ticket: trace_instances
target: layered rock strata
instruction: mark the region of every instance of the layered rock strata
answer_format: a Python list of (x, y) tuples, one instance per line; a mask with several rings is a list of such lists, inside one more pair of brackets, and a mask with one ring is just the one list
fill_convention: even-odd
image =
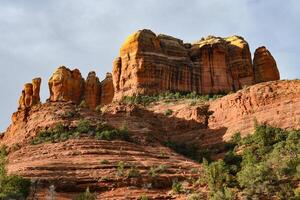
[(235, 133), (240, 132), (243, 137), (254, 130), (254, 121), (261, 123), (265, 123), (275, 127), (278, 127), (290, 130), (295, 129), (300, 129), (300, 80), (295, 80), (293, 81), (274, 81), (262, 83), (249, 87), (232, 94), (210, 103), (210, 110), (213, 114), (209, 117), (209, 128), (216, 129), (223, 127), (227, 128), (224, 138), (225, 140), (229, 140)]
[[(114, 60), (113, 74), (113, 78), (115, 90), (115, 99), (119, 99), (125, 95), (130, 96), (138, 94), (155, 94), (166, 91), (190, 92), (194, 91), (201, 94), (211, 94), (232, 91), (236, 91), (246, 85), (253, 85), (253, 83), (280, 79), (276, 74), (277, 69), (275, 61), (271, 63), (272, 57), (270, 53), (257, 53), (255, 61), (257, 65), (258, 70), (254, 70), (248, 43), (241, 36), (233, 36), (225, 38), (210, 36), (192, 44), (185, 43), (181, 40), (167, 35), (157, 35), (149, 30), (141, 30), (129, 36), (120, 49), (120, 56)], [(264, 68), (270, 69), (269, 75), (264, 75)], [(257, 81), (255, 73), (262, 73)]]

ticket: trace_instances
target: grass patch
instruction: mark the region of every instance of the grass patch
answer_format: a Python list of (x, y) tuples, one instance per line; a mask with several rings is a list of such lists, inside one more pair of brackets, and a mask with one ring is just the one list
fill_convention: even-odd
[(157, 166), (152, 166), (149, 170), (148, 174), (152, 177), (156, 177), (160, 174), (165, 173), (167, 169), (167, 166), (163, 165), (159, 165)]

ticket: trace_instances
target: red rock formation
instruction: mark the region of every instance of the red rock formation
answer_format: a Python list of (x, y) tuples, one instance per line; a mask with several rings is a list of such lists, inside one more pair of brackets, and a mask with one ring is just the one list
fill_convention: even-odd
[(235, 36), (224, 38), (210, 36), (199, 41), (193, 44), (185, 44), (183, 41), (170, 36), (162, 35), (155, 35), (151, 30), (141, 30), (129, 36), (120, 49), (120, 56), (114, 61), (113, 76), (115, 91), (115, 98), (118, 99), (125, 95), (131, 96), (137, 94), (155, 94), (166, 91), (171, 91), (188, 92), (195, 91), (201, 94), (216, 93), (234, 91), (239, 89), (246, 85), (251, 85), (255, 83), (254, 74), (249, 47), (248, 43), (241, 37)]
[(88, 75), (88, 76), (85, 83), (85, 88), (84, 95), (85, 101), (88, 107), (92, 109), (95, 109), (100, 103), (100, 96), (101, 88), (99, 78), (97, 77), (95, 72), (90, 72)]
[(255, 73), (255, 79), (256, 83), (264, 82), (268, 81), (279, 80), (280, 78), (279, 72), (277, 68), (276, 62), (275, 60), (269, 51), (264, 46), (256, 49), (254, 56), (253, 64)]
[(239, 36), (233, 36), (231, 37), (225, 38), (226, 42), (228, 42), (228, 44), (229, 70), (232, 78), (233, 84), (233, 89), (236, 90), (246, 85), (248, 86), (254, 84), (254, 73), (252, 65), (251, 55), (248, 43), (241, 37)]
[[(118, 189), (123, 188), (128, 192), (128, 186), (132, 186), (136, 188), (137, 194), (132, 196), (133, 199), (138, 199), (141, 194), (146, 194), (152, 198), (162, 199), (159, 195), (165, 196), (165, 199), (170, 199), (168, 192), (172, 185), (172, 180), (181, 180), (187, 177), (195, 177), (199, 174), (192, 173), (190, 169), (197, 168), (201, 168), (200, 164), (187, 159), (164, 146), (155, 139), (149, 143), (145, 138), (156, 137), (163, 138), (163, 129), (158, 126), (159, 121), (148, 121), (138, 116), (130, 116), (124, 112), (120, 112), (112, 116), (108, 114), (104, 116), (86, 109), (77, 109), (73, 103), (67, 102), (49, 102), (37, 107), (33, 107), (28, 113), (25, 121), (18, 116), (14, 124), (12, 124), (0, 140), (0, 145), (6, 144), (10, 149), (15, 146), (20, 146), (23, 148), (11, 150), (9, 157), (9, 163), (7, 167), (8, 172), (12, 174), (17, 174), (27, 178), (37, 178), (42, 184), (38, 185), (35, 195), (44, 195), (48, 193), (49, 184), (54, 184), (57, 189), (56, 194), (57, 199), (70, 195), (68, 199), (73, 199), (76, 193), (82, 192), (88, 187), (99, 194), (99, 199), (107, 192)], [(119, 140), (111, 141), (100, 140), (93, 137), (83, 136), (78, 138), (56, 143), (46, 142), (39, 145), (31, 145), (30, 142), (33, 137), (37, 136), (41, 130), (54, 127), (59, 123), (69, 127), (74, 127), (79, 121), (78, 117), (61, 118), (61, 116), (67, 112), (76, 113), (76, 116), (87, 116), (93, 125), (105, 122), (110, 125), (116, 127), (121, 127), (126, 122), (128, 122), (128, 129), (132, 132), (135, 142), (128, 142)], [(152, 167), (154, 167), (165, 166), (166, 170), (154, 179), (148, 174)], [(127, 174), (131, 166), (136, 167), (139, 172), (140, 176), (135, 178), (127, 178)], [(122, 161), (126, 166), (124, 170), (125, 176), (123, 177), (118, 175), (118, 164)], [(157, 192), (143, 189), (146, 184), (151, 184), (151, 188)], [(147, 115), (142, 110), (139, 110), (142, 115)], [(143, 129), (139, 128), (141, 125), (146, 127)], [(106, 160), (107, 163), (100, 162)], [(118, 197), (111, 199), (121, 199)], [(38, 199), (46, 199), (42, 197)]]
[(32, 83), (27, 83), (24, 85), (24, 89), (22, 90), (22, 94), (19, 100), (19, 109), (24, 109), (40, 103), (40, 90), (41, 78), (36, 78), (32, 80)]
[(80, 71), (78, 69), (72, 70), (72, 71), (64, 66), (62, 66), (57, 69), (49, 80), (49, 84), (48, 82), (50, 92), (50, 96), (49, 100), (53, 102), (60, 101), (72, 101), (75, 103), (80, 103), (82, 99), (82, 96), (84, 88), (84, 80), (81, 75)]
[(111, 103), (113, 99), (114, 95), (114, 87), (113, 83), (112, 74), (107, 72), (106, 77), (101, 83), (101, 101), (100, 99), (101, 105), (105, 105)]
[[(253, 130), (253, 119), (278, 127), (290, 129), (300, 128), (299, 120), (300, 116), (299, 108), (300, 96), (300, 81), (272, 81), (251, 86), (215, 101), (199, 102), (195, 106), (191, 106), (191, 101), (185, 100), (175, 101), (171, 103), (159, 102), (144, 108), (133, 105), (126, 105), (114, 103), (107, 106), (107, 111), (104, 110), (103, 115), (86, 109), (79, 109), (71, 102), (50, 102), (33, 107), (26, 112), (22, 109), (14, 115), (14, 122), (0, 139), (0, 146), (5, 144), (10, 151), (8, 158), (9, 162), (7, 168), (9, 173), (18, 174), (27, 178), (34, 178), (40, 180), (43, 184), (38, 185), (36, 195), (40, 195), (40, 199), (44, 199), (44, 195), (48, 192), (49, 184), (54, 184), (58, 189), (56, 194), (58, 199), (66, 196), (71, 200), (78, 191), (82, 191), (88, 186), (98, 192), (99, 198), (120, 199), (134, 187), (134, 192), (130, 197), (136, 199), (143, 193), (152, 198), (163, 199), (171, 199), (168, 192), (171, 188), (173, 179), (186, 179), (193, 176), (198, 178), (200, 174), (191, 174), (191, 170), (196, 168), (201, 170), (201, 165), (179, 155), (170, 149), (162, 145), (168, 141), (173, 141), (191, 146), (196, 145), (202, 149), (213, 148), (217, 147), (220, 151), (223, 141), (228, 139), (238, 130), (244, 136)], [(54, 128), (58, 123), (75, 128), (79, 120), (78, 116), (90, 119), (92, 125), (96, 125), (104, 122), (113, 127), (120, 127), (126, 123), (134, 141), (130, 142), (116, 140), (112, 141), (99, 140), (84, 134), (80, 137), (56, 143), (47, 142), (37, 145), (30, 145), (31, 139), (37, 136), (41, 130)], [(127, 164), (125, 170), (127, 174), (130, 166), (135, 166), (141, 174), (138, 178), (121, 177), (117, 175), (117, 167), (120, 160)], [(149, 174), (151, 167), (160, 165), (167, 166), (167, 170), (153, 180)], [(170, 108), (174, 112), (168, 117), (163, 113)], [(151, 190), (145, 190), (144, 185), (149, 183), (153, 184)], [(74, 117), (63, 117), (66, 112), (75, 113)], [(118, 191), (118, 194), (113, 194), (112, 191)], [(211, 116), (207, 109), (213, 112)], [(100, 162), (106, 159), (106, 163)]]
[(213, 113), (209, 120), (209, 128), (216, 129), (223, 127), (227, 128), (226, 134), (224, 135), (224, 139), (228, 140), (234, 133), (239, 132), (243, 135), (248, 134), (254, 129), (254, 120), (256, 120), (260, 123), (266, 123), (275, 127), (278, 127), (286, 129), (300, 129), (300, 81), (296, 80), (294, 81), (277, 81), (262, 83), (255, 85), (239, 91), (238, 92), (224, 97), (216, 101), (213, 101), (210, 105), (210, 109)]

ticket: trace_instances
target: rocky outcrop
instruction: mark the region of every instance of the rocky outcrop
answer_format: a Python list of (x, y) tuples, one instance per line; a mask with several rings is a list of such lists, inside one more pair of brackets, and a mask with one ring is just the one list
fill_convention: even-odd
[(114, 87), (113, 83), (112, 74), (107, 72), (106, 77), (101, 83), (101, 101), (100, 99), (101, 105), (105, 105), (111, 103), (113, 101), (114, 93)]
[(262, 46), (255, 50), (253, 63), (255, 75), (255, 80), (257, 83), (269, 81), (278, 80), (280, 79), (279, 70), (278, 72), (277, 66), (275, 60), (271, 54), (266, 48), (267, 47)]
[(262, 83), (249, 87), (210, 103), (210, 110), (213, 114), (209, 119), (209, 128), (213, 129), (217, 129), (225, 126), (227, 130), (224, 135), (224, 139), (229, 140), (234, 133), (240, 132), (242, 136), (244, 136), (254, 130), (254, 121), (256, 120), (260, 123), (265, 123), (277, 127), (288, 129), (300, 129), (300, 83), (299, 79), (294, 81), (275, 81)]
[[(125, 95), (130, 96), (138, 94), (155, 94), (166, 91), (190, 92), (194, 91), (201, 94), (218, 93), (223, 92), (236, 91), (246, 85), (251, 85), (255, 83), (255, 72), (253, 67), (248, 43), (241, 36), (233, 36), (225, 38), (210, 36), (192, 44), (183, 43), (183, 41), (173, 37), (164, 35), (157, 35), (149, 30), (141, 30), (129, 36), (120, 49), (120, 56), (114, 61), (113, 78), (115, 90), (115, 99), (119, 99)], [(260, 81), (267, 81), (267, 77), (262, 77)]]
[(19, 100), (19, 109), (23, 109), (28, 108), (32, 106), (40, 103), (40, 92), (41, 78), (36, 78), (32, 80), (32, 83), (26, 83), (24, 86), (24, 90), (23, 88), (21, 96)]
[(112, 84), (112, 79), (109, 73), (104, 81), (100, 82), (95, 72), (90, 72), (86, 80), (83, 79), (79, 70), (77, 69), (71, 70), (63, 66), (57, 69), (52, 76), (49, 81), (50, 96), (49, 100), (52, 102), (58, 102), (71, 101), (76, 104), (80, 104), (84, 100), (87, 107), (91, 109), (95, 109), (98, 105), (102, 104), (103, 105), (111, 102), (114, 94), (114, 90)]
[(86, 104), (89, 108), (94, 109), (100, 104), (100, 96), (101, 88), (99, 78), (97, 77), (95, 72), (90, 72), (88, 75), (88, 76), (85, 83), (85, 87), (84, 96)]
[(73, 101), (73, 102), (78, 104), (81, 102), (83, 93), (84, 91), (84, 80), (81, 75), (80, 71), (77, 69), (71, 70), (65, 67), (66, 66), (60, 66), (54, 73), (50, 79), (48, 84), (50, 92), (50, 96), (49, 100), (52, 102), (61, 101)]

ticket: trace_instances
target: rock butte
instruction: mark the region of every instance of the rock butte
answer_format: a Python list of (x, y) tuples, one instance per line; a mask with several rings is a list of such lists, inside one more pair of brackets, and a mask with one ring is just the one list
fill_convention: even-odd
[[(194, 145), (202, 149), (217, 149), (215, 158), (221, 157), (224, 152), (224, 142), (238, 131), (244, 136), (254, 131), (253, 120), (286, 129), (300, 129), (300, 80), (287, 81), (279, 80), (279, 73), (274, 58), (264, 46), (255, 50), (253, 62), (247, 42), (241, 37), (235, 36), (224, 38), (210, 36), (192, 44), (183, 43), (183, 41), (166, 35), (156, 35), (149, 30), (142, 30), (131, 35), (121, 47), (120, 55), (113, 63), (113, 72), (106, 74), (106, 78), (102, 81), (91, 71), (85, 80), (78, 69), (71, 70), (63, 66), (57, 69), (49, 80), (50, 97), (46, 103), (41, 104), (39, 95), (41, 79), (37, 78), (25, 85), (20, 98), (18, 111), (13, 114), (12, 123), (0, 139), (0, 145), (6, 145), (10, 151), (7, 168), (9, 173), (36, 180), (36, 189), (31, 198), (46, 199), (51, 184), (56, 185), (56, 199), (71, 199), (79, 192), (84, 191), (88, 186), (93, 191), (98, 191), (98, 199), (139, 199), (144, 193), (151, 199), (187, 199), (182, 195), (174, 197), (169, 192), (174, 179), (181, 180), (196, 177), (200, 174), (191, 173), (193, 169), (202, 170), (201, 165), (178, 154), (163, 144), (170, 141), (188, 145)], [(56, 143), (44, 143), (37, 145), (30, 145), (30, 141), (43, 130), (53, 128), (59, 123), (67, 127), (76, 127), (81, 119), (87, 119), (94, 125), (104, 122), (113, 127), (120, 128), (126, 123), (135, 143), (124, 141), (105, 141), (86, 136)], [(126, 95), (136, 95), (140, 94), (151, 95), (167, 91), (190, 92), (194, 91), (200, 94), (209, 94), (232, 91), (236, 92), (216, 100), (194, 105), (184, 100), (173, 103), (158, 103), (147, 106), (128, 105), (115, 101)], [(131, 166), (135, 166), (141, 174), (137, 179), (117, 176), (118, 161), (122, 161)], [(167, 170), (155, 179), (148, 175), (153, 166), (167, 166)], [(102, 115), (93, 110), (100, 104)], [(173, 111), (169, 117), (164, 114), (169, 109)], [(84, 101), (87, 108), (77, 107)], [(66, 118), (65, 113), (76, 113)], [(208, 188), (203, 188), (204, 194)], [(147, 188), (151, 182), (151, 189)], [(102, 163), (105, 159), (107, 164)]]
[[(225, 38), (209, 36), (198, 41), (192, 44), (186, 43), (179, 39), (165, 35), (156, 35), (152, 31), (144, 29), (130, 35), (120, 49), (120, 56), (114, 60), (112, 74), (108, 73), (105, 79), (101, 83), (95, 72), (90, 72), (86, 80), (83, 79), (78, 69), (71, 70), (63, 66), (59, 67), (54, 73), (49, 81), (50, 96), (49, 101), (53, 102), (66, 101), (71, 101), (79, 105), (84, 100), (86, 104), (89, 108), (94, 109), (99, 105), (103, 105), (111, 103), (114, 99), (118, 100), (124, 96), (143, 95), (152, 95), (167, 91), (180, 92), (186, 93), (195, 91), (199, 94), (211, 94), (226, 93), (230, 91), (237, 91), (243, 87), (266, 81), (279, 80), (279, 74), (275, 60), (269, 51), (264, 47), (259, 47), (255, 52), (253, 62), (252, 61), (248, 43), (241, 36), (233, 36)], [(34, 105), (39, 103), (39, 98), (30, 103), (31, 88), (30, 84), (26, 84), (24, 90), (25, 94), (20, 98), (20, 109)], [(36, 92), (39, 92), (39, 87), (35, 90), (35, 96), (39, 96)]]
[(225, 38), (210, 36), (192, 44), (185, 43), (181, 40), (167, 35), (155, 35), (151, 30), (141, 30), (129, 36), (120, 49), (120, 56), (115, 60), (113, 70), (113, 78), (115, 89), (115, 99), (119, 99), (125, 95), (129, 96), (139, 94), (157, 94), (161, 92), (168, 91), (190, 92), (194, 91), (200, 94), (214, 94), (222, 92), (235, 91), (246, 85), (248, 86), (260, 82), (275, 80), (279, 80), (279, 75), (276, 63), (268, 50), (264, 47), (258, 48), (254, 56), (254, 66), (252, 63), (251, 55), (248, 44), (241, 36), (233, 36)]

